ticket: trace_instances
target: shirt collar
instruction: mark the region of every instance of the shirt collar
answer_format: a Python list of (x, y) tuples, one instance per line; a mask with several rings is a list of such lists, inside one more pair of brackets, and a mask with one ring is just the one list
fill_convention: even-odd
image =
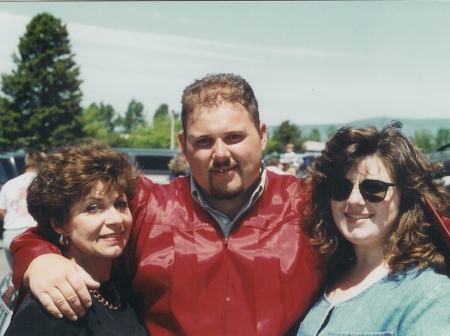
[[(260, 175), (260, 179), (259, 183), (256, 187), (248, 203), (247, 202), (239, 212), (238, 217), (243, 210), (252, 206), (258, 200), (262, 193), (264, 189), (266, 182), (266, 175), (267, 169), (263, 161), (261, 165)], [(205, 209), (207, 207), (211, 209), (207, 202), (203, 197), (200, 191), (200, 188), (191, 173), (191, 194), (194, 199), (198, 202), (201, 207)], [(215, 211), (220, 212), (219, 209)]]

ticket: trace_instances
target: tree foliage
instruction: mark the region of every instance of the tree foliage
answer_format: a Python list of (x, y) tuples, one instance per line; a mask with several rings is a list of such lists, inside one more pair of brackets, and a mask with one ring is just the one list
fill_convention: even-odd
[(138, 102), (133, 99), (129, 104), (124, 118), (120, 120), (120, 123), (123, 127), (125, 133), (129, 133), (135, 130), (140, 127), (146, 126), (146, 124), (143, 112), (144, 111), (144, 107), (142, 103)]
[(100, 105), (93, 103), (83, 111), (82, 122), (83, 120), (83, 131), (87, 138), (93, 138), (100, 139), (106, 142), (111, 145), (116, 145), (119, 143), (121, 143), (119, 134), (114, 132), (115, 128), (115, 123), (117, 119), (115, 109), (110, 105), (105, 105), (101, 102)]
[(265, 153), (275, 152), (274, 151), (281, 153), (284, 152), (287, 144), (292, 143), (296, 149), (302, 148), (302, 143), (306, 140), (301, 138), (302, 132), (300, 128), (294, 124), (291, 124), (289, 120), (285, 120), (277, 127), (276, 127), (271, 138), (268, 141)]
[(172, 122), (172, 117), (174, 120), (174, 140), (176, 144), (176, 136), (182, 128), (181, 121), (178, 120), (179, 114), (172, 111), (172, 115), (171, 115), (167, 104), (162, 104), (156, 110), (153, 117), (153, 124), (148, 126), (143, 126), (138, 128), (133, 132), (131, 132), (128, 140), (130, 147), (159, 148), (170, 148), (171, 141), (170, 141)]
[(444, 129), (440, 128), (437, 132), (435, 143), (436, 148), (438, 148), (442, 146), (450, 143), (450, 129)]
[(157, 124), (163, 122), (161, 123), (166, 123), (170, 121), (169, 108), (167, 104), (161, 104), (155, 112), (153, 118), (153, 124)]
[(18, 45), (19, 55), (13, 55), (13, 60), (17, 68), (9, 75), (3, 74), (1, 89), (4, 94), (4, 100), (3, 105), (0, 109), (0, 140), (4, 149), (13, 150), (29, 147), (44, 149), (77, 139), (83, 136), (81, 115), (83, 110), (80, 105), (82, 94), (80, 90), (79, 70), (74, 60), (66, 26), (61, 24), (60, 20), (47, 13), (36, 15), (27, 26), (25, 34), (21, 37)]
[(315, 129), (312, 129), (309, 135), (308, 139), (312, 141), (315, 141), (320, 142), (321, 140), (321, 136), (319, 130), (317, 128), (313, 128)]
[(425, 152), (430, 152), (434, 150), (434, 147), (433, 138), (430, 131), (428, 130), (417, 130), (419, 131), (415, 131), (414, 135), (411, 139), (413, 142)]

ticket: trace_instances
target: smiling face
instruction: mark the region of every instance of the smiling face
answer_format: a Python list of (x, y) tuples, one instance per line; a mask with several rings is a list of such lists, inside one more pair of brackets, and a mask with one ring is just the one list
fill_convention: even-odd
[(103, 187), (102, 183), (98, 182), (89, 195), (76, 204), (72, 208), (70, 220), (63, 227), (63, 229), (57, 229), (58, 233), (63, 233), (70, 238), (67, 247), (67, 257), (73, 260), (82, 267), (91, 268), (97, 262), (105, 263), (105, 259), (109, 261), (121, 255), (129, 239), (132, 223), (132, 216), (127, 202), (127, 198), (124, 193), (120, 193), (116, 190), (112, 190), (108, 194), (103, 193)]
[[(383, 241), (387, 233), (393, 226), (398, 215), (400, 200), (400, 196), (396, 187), (389, 187), (386, 196), (383, 201), (376, 203), (367, 202), (363, 198), (357, 186), (355, 186), (347, 200), (339, 201), (331, 200), (331, 208), (334, 221), (338, 228), (345, 238), (351, 242), (356, 247), (382, 249)], [(377, 155), (365, 158), (356, 165), (352, 167), (345, 177), (352, 181), (357, 181), (361, 182), (366, 179), (378, 180), (389, 183), (394, 183), (386, 168), (382, 160)]]
[(193, 111), (187, 123), (187, 135), (181, 132), (178, 137), (180, 146), (189, 163), (191, 171), (197, 183), (207, 195), (216, 199), (229, 200), (242, 195), (259, 177), (262, 160), (262, 155), (267, 141), (266, 126), (261, 123), (260, 130), (256, 128), (248, 112), (239, 104), (223, 103), (213, 107), (202, 107)]

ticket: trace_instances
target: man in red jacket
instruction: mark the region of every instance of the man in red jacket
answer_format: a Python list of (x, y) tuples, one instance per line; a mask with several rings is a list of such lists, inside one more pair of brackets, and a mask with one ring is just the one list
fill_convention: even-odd
[[(280, 335), (286, 332), (309, 307), (321, 280), (321, 274), (315, 266), (313, 254), (301, 229), (302, 215), (307, 196), (302, 182), (295, 177), (279, 175), (266, 170), (261, 160), (267, 141), (267, 128), (259, 119), (258, 105), (251, 86), (241, 77), (230, 74), (211, 75), (196, 81), (185, 89), (182, 99), (182, 117), (183, 131), (178, 134), (179, 144), (190, 165), (192, 176), (178, 178), (170, 185), (157, 185), (142, 177), (137, 195), (131, 204), (135, 224), (129, 246), (129, 273), (133, 279), (131, 286), (141, 299), (139, 304), (148, 332), (154, 335)], [(89, 306), (92, 301), (86, 286), (98, 286), (84, 272), (59, 255), (59, 248), (42, 240), (36, 230), (27, 232), (15, 241), (12, 248), (15, 258), (15, 283), (31, 290), (55, 317), (64, 314), (73, 319), (84, 312), (84, 305)]]

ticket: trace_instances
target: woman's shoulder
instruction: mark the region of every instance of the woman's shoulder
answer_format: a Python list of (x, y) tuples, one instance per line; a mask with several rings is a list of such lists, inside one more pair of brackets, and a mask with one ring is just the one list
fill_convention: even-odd
[[(385, 295), (387, 300), (391, 300), (390, 295), (395, 292), (395, 296), (405, 305), (408, 303), (413, 306), (419, 303), (420, 301), (429, 299), (439, 301), (441, 297), (446, 298), (450, 297), (450, 279), (448, 276), (436, 273), (432, 268), (427, 268), (423, 270), (413, 269), (404, 274), (395, 276), (391, 275), (385, 278), (377, 289), (378, 294)], [(414, 292), (414, 296), (410, 294)]]
[(37, 321), (44, 321), (47, 319), (51, 319), (52, 315), (48, 313), (43, 308), (39, 301), (31, 294), (28, 294), (25, 298), (18, 309), (11, 322), (12, 324), (15, 320), (19, 320), (31, 317), (36, 318)]
[(432, 269), (427, 269), (420, 272), (408, 274), (411, 280), (410, 282), (415, 284), (414, 288), (411, 288), (409, 301), (415, 300), (414, 304), (405, 308), (408, 312), (404, 320), (404, 325), (407, 335), (447, 335), (450, 328), (450, 280), (446, 275), (438, 274)]
[(34, 296), (28, 295), (24, 300), (11, 321), (9, 326), (4, 336), (13, 336), (32, 335), (39, 331), (39, 334), (46, 335), (81, 335), (78, 322), (72, 322), (65, 318), (57, 318), (48, 313), (47, 311)]
[(427, 268), (422, 270), (418, 270), (417, 268), (407, 272), (405, 278), (408, 281), (420, 284), (426, 284), (430, 289), (430, 286), (437, 286), (441, 284), (445, 287), (450, 285), (450, 278), (446, 275), (440, 274), (436, 272), (433, 268)]

